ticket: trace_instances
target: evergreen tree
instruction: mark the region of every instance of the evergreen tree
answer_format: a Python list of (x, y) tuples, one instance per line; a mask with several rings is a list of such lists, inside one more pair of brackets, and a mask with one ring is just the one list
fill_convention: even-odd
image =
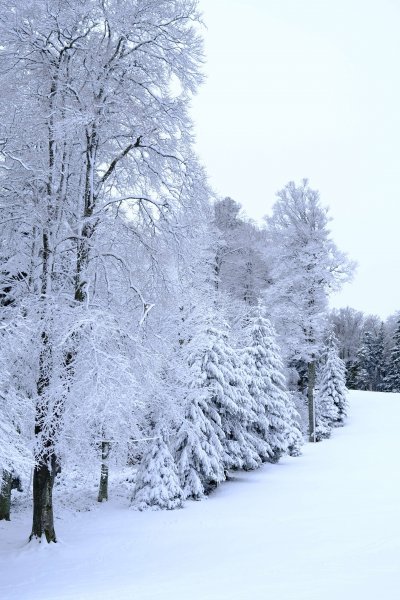
[(373, 368), (372, 357), (372, 345), (371, 334), (369, 331), (365, 331), (363, 335), (361, 345), (357, 354), (357, 362), (356, 389), (365, 390), (372, 390), (371, 373)]
[(388, 371), (385, 380), (385, 390), (393, 392), (400, 392), (400, 320), (399, 318), (397, 325), (393, 338), (393, 347), (392, 347), (388, 364)]
[(288, 434), (288, 454), (291, 456), (296, 457), (300, 456), (302, 452), (301, 449), (304, 443), (304, 440), (302, 432), (300, 423), (301, 419), (294, 400), (293, 394), (289, 392), (288, 397), (288, 402), (287, 406), (288, 410), (290, 427)]
[(221, 323), (220, 329), (211, 325), (207, 327), (206, 335), (209, 339), (209, 343), (203, 355), (202, 365), (212, 397), (212, 404), (220, 417), (221, 426), (216, 433), (222, 436), (221, 441), (223, 449), (223, 462), (226, 469), (250, 469), (257, 468), (261, 462), (259, 454), (254, 445), (254, 441), (248, 431), (248, 424), (254, 420), (254, 415), (252, 409), (252, 400), (247, 387), (247, 374), (240, 354), (229, 343), (227, 324)]
[(200, 340), (195, 337), (188, 343), (189, 359), (189, 368), (187, 372), (189, 379), (187, 383), (188, 388), (184, 418), (177, 432), (175, 447), (176, 451), (178, 472), (180, 477), (184, 498), (200, 499), (216, 485), (225, 479), (223, 463), (223, 448), (221, 442), (224, 436), (221, 427), (221, 419), (212, 401), (212, 390), (209, 384), (209, 379), (203, 367), (204, 354), (207, 350), (208, 342), (204, 335)]
[(383, 389), (385, 374), (384, 341), (385, 335), (384, 325), (382, 322), (379, 329), (374, 331), (366, 330), (363, 335), (362, 343), (357, 356), (358, 362), (358, 367), (356, 379), (356, 384), (358, 389), (374, 391), (378, 391)]
[(333, 406), (332, 399), (327, 397), (323, 398), (319, 398), (316, 393), (315, 402), (315, 421), (316, 441), (320, 441), (324, 439), (328, 439), (330, 437), (332, 428), (332, 419), (336, 417), (336, 412)]
[(347, 401), (346, 376), (344, 362), (339, 358), (337, 342), (335, 338), (331, 335), (328, 341), (328, 346), (326, 354), (326, 359), (321, 369), (320, 377), (319, 390), (317, 396), (318, 414), (320, 423), (316, 423), (320, 426), (320, 433), (323, 433), (324, 427), (328, 430), (333, 426), (342, 426), (347, 415)]
[(132, 506), (138, 510), (155, 509), (165, 509), (170, 510), (182, 507), (183, 493), (180, 484), (176, 465), (169, 449), (165, 430), (161, 429), (158, 436), (149, 447), (142, 460), (137, 473), (133, 494)]
[(373, 340), (372, 349), (372, 355), (371, 357), (373, 366), (372, 369), (372, 389), (378, 391), (382, 391), (384, 386), (385, 372), (384, 346), (385, 338), (385, 327), (383, 322), (382, 322), (378, 331)]
[(248, 335), (248, 344), (244, 351), (250, 375), (249, 380), (249, 391), (253, 401), (253, 412), (256, 418), (251, 428), (252, 432), (258, 436), (263, 444), (261, 454), (262, 459), (277, 462), (282, 455), (288, 451), (294, 455), (298, 455), (302, 437), (298, 424), (298, 415), (286, 387), (282, 361), (271, 324), (265, 317), (261, 308), (257, 307), (249, 319), (247, 337)]
[[(200, 499), (216, 485), (225, 479), (222, 461), (222, 446), (210, 419), (210, 412), (214, 412), (211, 407), (207, 405), (207, 398), (195, 398), (188, 403), (184, 419), (177, 433), (176, 440), (177, 466), (184, 498)], [(214, 413), (214, 425), (219, 425), (219, 416)]]

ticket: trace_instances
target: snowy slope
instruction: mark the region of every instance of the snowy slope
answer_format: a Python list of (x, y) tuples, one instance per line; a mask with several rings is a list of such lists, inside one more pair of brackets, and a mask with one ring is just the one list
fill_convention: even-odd
[(267, 465), (254, 473), (239, 473), (235, 481), (223, 485), (207, 501), (187, 503), (185, 509), (172, 512), (138, 513), (116, 504), (100, 505), (90, 513), (56, 523), (60, 543), (52, 547), (25, 545), (31, 516), (18, 517), (10, 523), (0, 523), (0, 599), (5, 600), (100, 600), (321, 600), (371, 600), (380, 596), (388, 600), (400, 599), (400, 488), (398, 463), (400, 451), (398, 428), (400, 420), (400, 394), (353, 392), (351, 396), (350, 418), (345, 428), (334, 431), (333, 438), (317, 445), (307, 445), (301, 458), (285, 458), (277, 465)]

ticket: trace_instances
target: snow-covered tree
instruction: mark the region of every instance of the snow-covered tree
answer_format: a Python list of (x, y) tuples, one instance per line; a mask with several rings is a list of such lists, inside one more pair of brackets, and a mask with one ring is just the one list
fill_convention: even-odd
[(388, 370), (385, 381), (385, 390), (393, 392), (400, 392), (400, 320), (398, 320), (397, 327), (394, 333), (393, 339), (393, 343), (391, 351), (388, 362)]
[(216, 432), (220, 427), (220, 420), (217, 412), (211, 404), (211, 398), (200, 372), (200, 380), (193, 382), (187, 400), (187, 405), (183, 420), (177, 432), (175, 442), (178, 472), (183, 490), (183, 497), (199, 500), (215, 486), (224, 480), (225, 476), (222, 459), (223, 451), (220, 439)]
[(317, 437), (320, 439), (330, 436), (331, 427), (342, 426), (347, 415), (347, 394), (345, 370), (344, 362), (339, 358), (337, 342), (333, 335), (329, 336), (325, 358), (319, 374), (318, 389), (316, 396), (316, 417)]
[(169, 447), (169, 437), (166, 429), (159, 429), (156, 438), (149, 446), (147, 451), (143, 457), (136, 475), (132, 501), (132, 506), (138, 510), (155, 509), (165, 509), (170, 510), (182, 507), (183, 495), (175, 462)]
[(189, 298), (186, 299), (186, 311), (179, 331), (181, 356), (184, 364), (182, 385), (183, 397), (183, 415), (175, 437), (175, 451), (179, 474), (185, 498), (200, 499), (225, 479), (223, 439), (224, 435), (220, 416), (214, 403), (213, 388), (205, 366), (208, 355), (212, 348), (213, 340), (208, 333), (209, 322), (215, 310), (213, 303), (213, 290), (212, 286), (204, 297), (194, 294), (195, 306), (190, 306)]
[(246, 342), (247, 344), (243, 351), (244, 358), (249, 374), (248, 382), (250, 395), (253, 401), (253, 412), (255, 419), (250, 425), (251, 430), (254, 435), (259, 437), (259, 451), (262, 459), (276, 462), (285, 453), (289, 451), (294, 455), (298, 454), (302, 437), (298, 424), (298, 416), (287, 389), (283, 369), (283, 364), (271, 324), (265, 316), (262, 308), (256, 307), (248, 318)]
[(357, 366), (355, 378), (355, 389), (366, 390), (370, 390), (370, 354), (369, 350), (370, 342), (369, 343), (370, 336), (369, 332), (364, 332), (362, 339), (362, 341), (357, 353)]
[(317, 361), (321, 354), (327, 314), (327, 302), (330, 291), (340, 288), (341, 284), (348, 279), (353, 267), (344, 255), (339, 251), (330, 237), (327, 209), (321, 206), (319, 193), (309, 187), (306, 179), (298, 187), (292, 182), (279, 192), (272, 214), (267, 220), (268, 250), (271, 262), (271, 284), (265, 294), (267, 306), (289, 363), (300, 361), (307, 365), (307, 376), (310, 440), (313, 440), (314, 416), (314, 390)]
[(79, 346), (72, 348), (74, 354), (72, 378), (64, 377), (65, 394), (68, 398), (68, 407), (63, 416), (63, 428), (56, 445), (56, 450), (62, 464), (69, 467), (80, 468), (97, 470), (101, 458), (101, 468), (98, 501), (108, 500), (108, 474), (110, 465), (123, 466), (127, 461), (131, 439), (140, 437), (139, 424), (143, 409), (143, 394), (141, 389), (149, 369), (138, 361), (140, 339), (133, 333), (124, 311), (117, 318), (113, 310), (106, 311), (104, 307), (101, 311), (94, 309), (88, 311), (83, 308), (81, 312), (74, 311), (75, 320), (70, 338), (74, 342), (74, 332), (79, 332)]
[(379, 323), (374, 327), (370, 327), (364, 331), (361, 347), (359, 351), (359, 367), (358, 382), (362, 388), (374, 391), (378, 391), (382, 389), (385, 372), (384, 347), (385, 334), (384, 323)]
[(198, 176), (197, 160), (193, 157), (188, 101), (200, 80), (201, 42), (198, 35), (196, 2), (192, 0), (121, 0), (74, 2), (35, 0), (31, 2), (0, 0), (0, 64), (2, 91), (0, 107), (2, 169), (7, 175), (7, 185), (1, 187), (1, 205), (5, 223), (12, 223), (17, 239), (13, 262), (14, 273), (25, 273), (22, 299), (28, 299), (24, 318), (34, 317), (36, 374), (35, 423), (31, 425), (35, 432), (34, 511), (32, 538), (56, 540), (53, 521), (52, 490), (58, 459), (56, 449), (62, 438), (63, 421), (77, 369), (79, 348), (87, 337), (71, 325), (82, 320), (82, 311), (107, 311), (114, 305), (114, 317), (129, 313), (133, 329), (149, 309), (135, 277), (134, 253), (138, 245), (147, 250), (147, 269), (156, 263), (152, 241), (161, 232), (170, 232), (172, 216), (181, 205), (189, 204)]
[(214, 311), (209, 314), (202, 333), (199, 339), (200, 361), (200, 367), (205, 381), (205, 385), (211, 397), (211, 405), (218, 415), (220, 423), (214, 419), (214, 426), (223, 448), (223, 464), (225, 469), (256, 468), (260, 463), (260, 457), (253, 443), (252, 437), (248, 432), (248, 424), (254, 420), (252, 409), (252, 400), (247, 388), (247, 374), (239, 351), (232, 347), (229, 340), (229, 327)]
[(263, 253), (264, 233), (241, 214), (241, 205), (228, 197), (214, 202), (214, 223), (216, 231), (216, 244), (214, 262), (215, 275), (219, 289), (227, 293), (233, 298), (252, 306), (257, 304), (257, 300), (267, 283), (268, 276), (267, 272), (268, 268)]
[(377, 333), (374, 341), (373, 352), (373, 359), (375, 363), (375, 368), (373, 374), (373, 389), (377, 391), (382, 391), (384, 386), (385, 372), (386, 371), (385, 358), (384, 349), (385, 351), (385, 325), (381, 321), (379, 329)]
[(302, 451), (301, 449), (304, 443), (304, 439), (301, 427), (301, 417), (297, 408), (295, 401), (293, 392), (289, 392), (287, 405), (289, 418), (290, 427), (288, 433), (288, 453), (290, 456), (297, 457), (301, 455)]
[(14, 308), (11, 303), (7, 306), (0, 302), (0, 443), (0, 519), (10, 520), (11, 484), (18, 474), (25, 473), (33, 465), (32, 446), (33, 433), (30, 429), (34, 409), (32, 399), (34, 392), (34, 366), (31, 360), (31, 346), (34, 341), (31, 336), (28, 323), (21, 324), (21, 316), (18, 308)]
[(346, 385), (351, 389), (356, 389), (356, 380), (359, 367), (358, 358), (357, 354), (360, 347), (366, 319), (364, 313), (348, 307), (339, 309), (335, 309), (331, 312), (329, 320), (335, 336), (338, 341), (339, 355), (341, 359), (345, 361), (346, 369)]

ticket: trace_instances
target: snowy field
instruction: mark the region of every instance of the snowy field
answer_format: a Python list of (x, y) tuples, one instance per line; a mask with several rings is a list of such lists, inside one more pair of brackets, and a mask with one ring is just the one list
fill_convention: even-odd
[(351, 414), (347, 427), (334, 431), (332, 439), (316, 445), (306, 444), (302, 458), (286, 458), (277, 465), (267, 465), (255, 472), (237, 474), (234, 481), (223, 485), (207, 501), (187, 503), (185, 509), (172, 512), (134, 512), (117, 502), (96, 506), (94, 511), (56, 520), (56, 529), (60, 542), (52, 547), (25, 544), (30, 528), (30, 514), (15, 514), (13, 522), (0, 524), (0, 600), (100, 600), (368, 600), (383, 597), (387, 600), (400, 599), (400, 493), (399, 470), (400, 440), (398, 429), (400, 421), (400, 394), (353, 392), (351, 396)]

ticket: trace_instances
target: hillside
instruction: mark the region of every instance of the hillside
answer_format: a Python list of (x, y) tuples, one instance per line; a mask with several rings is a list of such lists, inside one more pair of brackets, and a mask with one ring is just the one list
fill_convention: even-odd
[(30, 514), (17, 514), (11, 523), (0, 523), (0, 597), (4, 600), (112, 600), (266, 600), (325, 600), (376, 599), (379, 595), (388, 600), (397, 600), (400, 587), (400, 540), (398, 459), (400, 444), (397, 428), (400, 421), (400, 394), (351, 392), (350, 415), (346, 428), (335, 430), (331, 439), (316, 445), (306, 444), (301, 458), (285, 458), (277, 465), (266, 465), (256, 472), (236, 474), (234, 481), (223, 484), (207, 501), (186, 503), (185, 509), (171, 512), (135, 512), (116, 502), (97, 506), (91, 512), (60, 519), (57, 524), (60, 543), (49, 546), (26, 545), (26, 538), (30, 523)]

